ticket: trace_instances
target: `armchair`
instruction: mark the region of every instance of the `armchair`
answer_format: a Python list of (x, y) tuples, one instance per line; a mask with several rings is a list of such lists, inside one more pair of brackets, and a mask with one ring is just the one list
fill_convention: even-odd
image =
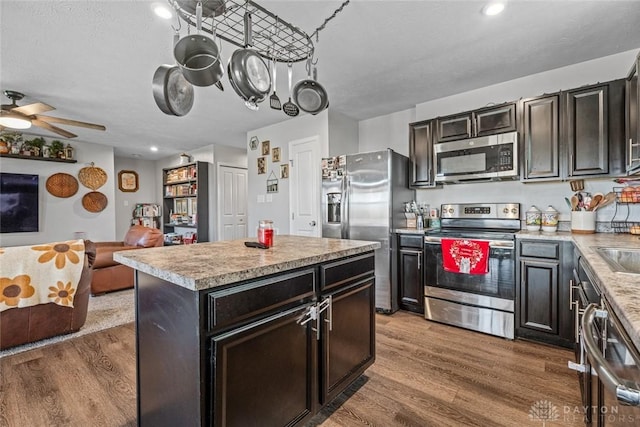
[(96, 259), (93, 265), (93, 276), (91, 284), (91, 295), (97, 295), (112, 291), (134, 287), (134, 270), (113, 260), (113, 253), (117, 251), (138, 249), (163, 246), (164, 238), (162, 231), (158, 229), (146, 227), (139, 225), (133, 225), (127, 232), (123, 241), (105, 242), (96, 242)]

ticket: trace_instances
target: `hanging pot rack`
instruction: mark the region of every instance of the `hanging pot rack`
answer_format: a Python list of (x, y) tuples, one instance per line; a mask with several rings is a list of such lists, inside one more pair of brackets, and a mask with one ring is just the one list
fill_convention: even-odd
[[(245, 14), (250, 13), (252, 18), (250, 21), (252, 37), (252, 47), (265, 59), (286, 63), (306, 61), (313, 57), (314, 51), (314, 45), (311, 37), (299, 28), (289, 23), (251, 0), (224, 0), (224, 10), (221, 14), (202, 20), (201, 30), (241, 48), (246, 48), (244, 38)], [(196, 27), (196, 15), (183, 7), (175, 0), (168, 0), (169, 4), (175, 9), (180, 19), (184, 20), (188, 25)]]

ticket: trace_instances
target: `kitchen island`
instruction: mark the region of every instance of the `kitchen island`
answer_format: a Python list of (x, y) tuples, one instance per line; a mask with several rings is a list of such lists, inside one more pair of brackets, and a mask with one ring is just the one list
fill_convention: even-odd
[(274, 247), (265, 250), (245, 247), (242, 240), (124, 251), (113, 256), (115, 260), (136, 269), (136, 327), (138, 407), (138, 423), (142, 426), (247, 426), (251, 425), (288, 426), (299, 425), (308, 420), (362, 374), (375, 359), (374, 251), (380, 243), (349, 240), (312, 238), (296, 236), (276, 236)]

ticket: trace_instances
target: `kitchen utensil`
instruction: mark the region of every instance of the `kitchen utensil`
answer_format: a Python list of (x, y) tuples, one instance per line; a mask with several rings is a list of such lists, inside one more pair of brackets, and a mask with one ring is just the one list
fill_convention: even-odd
[[(174, 48), (174, 57), (183, 73), (184, 78), (192, 84), (198, 86), (210, 86), (219, 82), (224, 74), (224, 69), (221, 62), (220, 53), (219, 49), (215, 41), (204, 35), (200, 34), (202, 17), (202, 8), (199, 2), (196, 9), (197, 34), (184, 36), (177, 42)], [(220, 90), (222, 85), (216, 85)]]
[(598, 205), (602, 200), (604, 196), (602, 193), (595, 193), (591, 199), (588, 206), (588, 211), (593, 211)]
[(569, 198), (567, 197), (564, 198), (564, 199), (566, 203), (570, 209), (571, 210), (573, 210), (573, 207), (571, 202)]
[(276, 93), (276, 85), (277, 67), (277, 63), (274, 59), (272, 62), (273, 71), (272, 74), (272, 80), (273, 92), (269, 99), (270, 101), (270, 106), (272, 109), (281, 110), (282, 108), (281, 102), (279, 98)]
[[(179, 66), (175, 65), (163, 64), (156, 71), (153, 76), (152, 85), (153, 94), (155, 102), (162, 112), (169, 115), (181, 116), (185, 115), (191, 110), (194, 100), (194, 94), (193, 85), (185, 79)], [(174, 37), (173, 48), (179, 40), (179, 34), (176, 30)]]
[(578, 199), (578, 210), (582, 210), (580, 209), (584, 207), (584, 199), (582, 193), (578, 192), (576, 195)]
[(229, 80), (234, 90), (245, 102), (246, 107), (253, 110), (258, 110), (258, 103), (262, 102), (270, 92), (272, 84), (269, 69), (264, 61), (258, 52), (251, 48), (252, 35), (251, 34), (251, 14), (247, 11), (244, 15), (244, 30), (245, 48), (234, 51), (228, 65)]
[(291, 94), (292, 90), (292, 65), (290, 62), (288, 65), (288, 78), (289, 98), (287, 102), (282, 106), (283, 111), (289, 116), (295, 117), (299, 114), (299, 110), (297, 105), (292, 102)]
[(573, 195), (570, 200), (571, 200), (571, 209), (572, 211), (576, 211), (578, 210), (579, 200), (577, 196), (575, 195)]
[[(329, 102), (327, 93), (323, 86), (317, 82), (317, 70), (314, 66), (313, 71), (313, 80), (309, 73), (307, 79), (299, 81), (294, 87), (293, 92), (293, 97), (295, 102), (301, 110), (314, 115), (319, 113), (328, 107)], [(307, 66), (308, 71), (310, 71), (311, 64), (309, 60)]]
[(577, 180), (573, 180), (569, 181), (570, 185), (572, 191), (580, 191), (584, 190), (584, 181), (583, 179), (579, 179)]
[(614, 202), (616, 198), (616, 193), (614, 192), (610, 192), (605, 195), (599, 203), (594, 209), (594, 211), (601, 208), (606, 206)]

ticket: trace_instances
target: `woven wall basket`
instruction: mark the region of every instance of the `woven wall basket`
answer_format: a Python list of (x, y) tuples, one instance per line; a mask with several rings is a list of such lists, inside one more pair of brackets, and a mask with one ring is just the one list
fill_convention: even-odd
[(46, 182), (46, 188), (48, 192), (54, 196), (62, 198), (67, 198), (72, 196), (77, 193), (79, 187), (77, 179), (72, 175), (65, 173), (55, 173), (48, 178)]
[(107, 175), (105, 171), (101, 168), (95, 167), (93, 161), (90, 166), (82, 168), (78, 173), (78, 177), (80, 181), (84, 186), (93, 190), (96, 190), (105, 184), (107, 180)]
[(84, 195), (82, 199), (82, 206), (89, 212), (95, 213), (100, 212), (105, 209), (108, 203), (107, 197), (102, 193), (96, 191), (92, 191)]

